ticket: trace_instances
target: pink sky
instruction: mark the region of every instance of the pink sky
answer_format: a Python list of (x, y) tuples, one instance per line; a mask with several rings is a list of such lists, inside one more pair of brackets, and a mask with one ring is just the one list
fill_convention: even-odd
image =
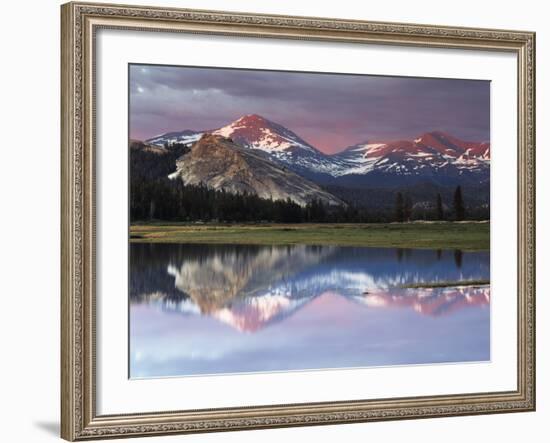
[(425, 132), (440, 130), (465, 140), (476, 141), (490, 141), (490, 81), (395, 77), (208, 68), (143, 65), (130, 65), (130, 137), (144, 140), (170, 131), (217, 129), (247, 114), (257, 114), (286, 127), (322, 151), (332, 153), (354, 144), (366, 141), (412, 139)]

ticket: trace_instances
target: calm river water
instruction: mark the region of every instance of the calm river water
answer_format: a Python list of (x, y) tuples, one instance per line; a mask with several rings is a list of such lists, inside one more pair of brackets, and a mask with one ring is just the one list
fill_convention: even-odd
[(475, 279), (489, 279), (490, 267), (489, 252), (474, 252), (353, 247), (313, 246), (271, 246), (152, 244), (130, 244), (130, 377), (135, 378), (212, 374), (454, 362), (485, 361), (490, 359), (490, 286), (425, 289), (404, 289), (399, 286), (410, 283)]

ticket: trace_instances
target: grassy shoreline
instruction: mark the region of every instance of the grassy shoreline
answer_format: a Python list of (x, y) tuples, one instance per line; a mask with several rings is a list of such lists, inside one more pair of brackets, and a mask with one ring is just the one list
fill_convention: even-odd
[(489, 250), (490, 242), (490, 226), (488, 222), (416, 222), (412, 223), (337, 224), (232, 224), (151, 223), (147, 224), (134, 224), (130, 226), (130, 242), (135, 243), (189, 243), (222, 244), (278, 245), (293, 245), (297, 244), (318, 245), (359, 246), (434, 249), (458, 249), (470, 251)]
[(449, 281), (428, 282), (420, 283), (416, 283), (401, 285), (400, 288), (421, 289), (436, 288), (459, 287), (466, 287), (485, 286), (490, 284), (490, 280), (486, 279), (484, 280), (471, 280)]

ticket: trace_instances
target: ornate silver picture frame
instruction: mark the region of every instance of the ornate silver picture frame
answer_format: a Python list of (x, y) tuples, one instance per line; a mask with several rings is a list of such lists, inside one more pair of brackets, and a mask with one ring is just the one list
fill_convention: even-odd
[[(316, 18), (261, 15), (255, 14), (72, 2), (62, 6), (61, 72), (62, 76), (62, 172), (61, 183), (62, 217), (61, 386), (61, 436), (71, 441), (113, 437), (124, 437), (360, 422), (529, 411), (535, 410), (535, 34), (530, 32)], [(431, 48), (460, 49), (511, 53), (517, 55), (517, 159), (518, 206), (517, 217), (517, 288), (510, 288), (510, 295), (517, 297), (517, 323), (511, 327), (517, 326), (517, 389), (503, 392), (486, 392), (393, 398), (197, 409), (176, 411), (170, 410), (135, 413), (129, 410), (117, 415), (97, 415), (96, 328), (96, 252), (101, 246), (96, 235), (96, 188), (98, 177), (95, 161), (96, 88), (97, 80), (95, 68), (96, 33), (101, 29), (136, 32), (183, 33), (232, 37), (257, 37), (290, 41), (297, 40)]]

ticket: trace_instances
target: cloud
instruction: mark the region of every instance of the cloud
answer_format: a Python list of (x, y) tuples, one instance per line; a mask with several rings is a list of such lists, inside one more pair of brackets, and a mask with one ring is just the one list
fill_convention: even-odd
[(486, 81), (308, 73), (209, 68), (133, 65), (130, 69), (130, 124), (132, 138), (147, 138), (163, 132), (186, 129), (213, 129), (226, 124), (245, 114), (256, 113), (284, 125), (324, 151), (331, 152), (365, 140), (390, 140), (415, 137), (426, 131), (443, 130), (468, 140), (489, 140), (490, 83)]

